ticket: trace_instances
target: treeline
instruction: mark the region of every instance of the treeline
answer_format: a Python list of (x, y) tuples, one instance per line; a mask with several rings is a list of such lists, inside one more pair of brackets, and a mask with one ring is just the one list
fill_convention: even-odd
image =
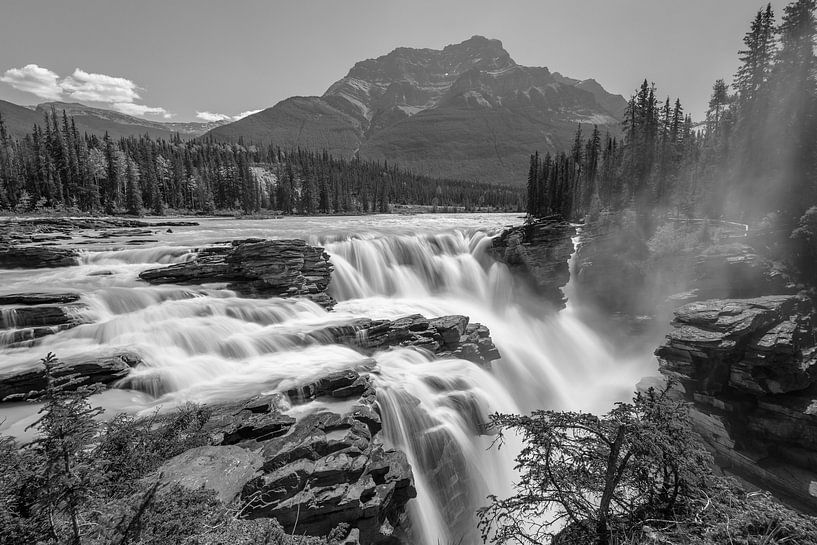
[(393, 205), (423, 205), (471, 210), (522, 210), (524, 197), (522, 190), (497, 185), (456, 180), (445, 180), (416, 175), (391, 164), (370, 161), (338, 159), (323, 152), (217, 143), (203, 139), (184, 142), (177, 136), (169, 140), (131, 137), (118, 140), (79, 133), (72, 118), (63, 111), (61, 116), (53, 110), (44, 117), (43, 126), (35, 125), (30, 133), (19, 139), (10, 138), (0, 115), (0, 208), (20, 212), (46, 209), (139, 214), (145, 212), (160, 215), (168, 210), (211, 213), (221, 209), (253, 213), (264, 211), (293, 214), (388, 212)]
[(814, 47), (817, 28), (815, 17), (816, 0), (798, 0), (785, 7), (781, 23), (777, 25), (771, 5), (757, 12), (744, 39), (745, 48), (739, 52), (740, 67), (731, 85), (720, 79), (714, 85), (705, 122), (695, 126), (678, 99), (660, 101), (656, 87), (645, 81), (629, 101), (621, 139), (600, 134), (597, 128), (586, 138), (579, 128), (572, 150), (555, 155), (531, 156), (527, 193), (527, 211), (534, 217), (558, 212), (568, 218), (578, 218), (598, 210), (632, 208), (644, 218), (654, 211), (674, 210), (681, 214), (752, 221), (772, 214), (792, 229), (817, 202), (817, 93)]

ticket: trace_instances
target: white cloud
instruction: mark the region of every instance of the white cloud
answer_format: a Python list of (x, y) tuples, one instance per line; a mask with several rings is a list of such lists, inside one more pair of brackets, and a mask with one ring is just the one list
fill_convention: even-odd
[(63, 79), (60, 84), (65, 93), (73, 100), (110, 103), (132, 103), (137, 99), (141, 98), (137, 91), (137, 85), (132, 81), (124, 78), (86, 72), (77, 67), (72, 75)]
[(141, 97), (139, 93), (140, 89), (136, 83), (126, 78), (87, 72), (77, 67), (71, 75), (61, 79), (57, 73), (33, 63), (20, 68), (7, 69), (0, 80), (16, 89), (33, 94), (47, 100), (102, 103), (119, 112), (135, 116), (160, 116), (167, 120), (175, 116), (162, 107), (153, 107), (135, 103)]
[(233, 119), (231, 116), (224, 114), (208, 112), (209, 111), (196, 111), (196, 117), (206, 122), (211, 122), (224, 121)]
[(0, 81), (7, 83), (16, 89), (33, 94), (41, 98), (51, 100), (57, 100), (61, 99), (62, 89), (58, 81), (59, 75), (50, 70), (39, 66), (35, 64), (30, 64), (20, 68), (13, 68), (6, 70)]
[(152, 107), (144, 105), (126, 102), (112, 104), (112, 108), (115, 110), (125, 114), (134, 116), (159, 115), (166, 119), (172, 118), (174, 114), (169, 113), (167, 110), (161, 107)]
[(263, 111), (259, 109), (257, 110), (251, 110), (242, 112), (234, 117), (232, 118), (236, 120), (261, 112), (259, 111)]
[(196, 117), (206, 122), (229, 121), (233, 121), (238, 120), (261, 111), (262, 110), (248, 110), (234, 116), (231, 116), (226, 114), (216, 113), (205, 111), (196, 111)]

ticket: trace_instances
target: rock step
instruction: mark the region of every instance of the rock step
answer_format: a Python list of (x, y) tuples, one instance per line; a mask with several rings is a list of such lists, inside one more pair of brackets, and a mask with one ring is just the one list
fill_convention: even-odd
[(7, 269), (23, 268), (25, 269), (50, 268), (74, 266), (79, 264), (79, 250), (46, 246), (13, 246), (5, 245), (0, 247), (0, 268)]
[[(77, 375), (77, 381), (68, 387), (71, 389), (94, 384), (109, 385), (126, 376), (132, 368), (140, 364), (142, 360), (139, 355), (131, 352), (122, 351), (113, 353), (76, 356), (60, 360), (54, 370), (54, 377), (62, 377), (70, 375)], [(46, 387), (45, 367), (40, 362), (32, 363), (19, 369), (0, 373), (0, 401), (20, 401), (38, 397)]]
[(246, 297), (303, 297), (308, 298), (325, 307), (331, 308), (335, 302), (326, 292), (333, 268), (323, 248), (310, 246), (304, 240), (273, 240), (247, 239), (233, 241), (230, 246), (212, 247), (199, 250), (195, 259), (161, 268), (144, 271), (139, 275), (141, 279), (152, 284), (197, 284), (213, 282), (227, 282), (228, 288)]

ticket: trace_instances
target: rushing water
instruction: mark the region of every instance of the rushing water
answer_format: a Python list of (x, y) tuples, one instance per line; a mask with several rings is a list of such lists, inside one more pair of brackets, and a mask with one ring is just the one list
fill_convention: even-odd
[[(0, 336), (0, 371), (25, 366), (50, 351), (64, 358), (98, 351), (131, 350), (140, 354), (146, 362), (133, 372), (121, 389), (100, 394), (96, 402), (112, 410), (145, 413), (182, 402), (234, 399), (261, 392), (285, 389), (336, 370), (372, 364), (351, 348), (324, 343), (310, 332), (331, 323), (355, 317), (394, 318), (417, 312), (429, 317), (460, 313), (488, 326), (502, 355), (489, 371), (464, 360), (431, 361), (421, 350), (398, 349), (374, 355), (375, 378), (387, 439), (407, 453), (415, 474), (418, 498), (410, 504), (414, 538), (425, 545), (475, 541), (473, 511), (489, 493), (508, 493), (512, 481), (510, 452), (487, 448), (492, 440), (479, 434), (479, 426), (492, 411), (525, 412), (539, 408), (606, 411), (614, 401), (626, 398), (645, 369), (646, 359), (619, 360), (602, 339), (580, 320), (574, 307), (555, 313), (517, 289), (506, 266), (492, 261), (485, 251), (491, 237), (505, 225), (519, 223), (515, 215), (454, 215), (262, 220), (202, 220), (202, 226), (157, 233), (155, 241), (139, 246), (89, 240), (80, 266), (65, 269), (0, 272), (0, 285), (4, 292), (79, 290), (84, 308), (78, 311), (85, 324), (40, 340), (32, 347), (11, 347)], [(332, 313), (307, 301), (242, 299), (220, 286), (154, 287), (138, 281), (139, 271), (192, 258), (192, 250), (208, 243), (246, 237), (301, 238), (325, 246), (335, 267), (330, 291), (340, 302)], [(34, 418), (29, 405), (0, 408), (0, 432), (20, 434)]]

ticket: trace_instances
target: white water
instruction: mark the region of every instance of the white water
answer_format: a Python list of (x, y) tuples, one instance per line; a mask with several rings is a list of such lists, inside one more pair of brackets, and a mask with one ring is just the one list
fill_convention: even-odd
[[(66, 269), (0, 272), (2, 292), (77, 290), (82, 293), (84, 325), (42, 339), (33, 346), (9, 347), (0, 337), (0, 371), (25, 366), (50, 351), (64, 358), (96, 351), (129, 350), (139, 353), (145, 361), (122, 386), (133, 390), (114, 390), (101, 395), (97, 402), (110, 409), (144, 413), (181, 402), (233, 399), (273, 390), (284, 390), (335, 370), (372, 366), (366, 358), (348, 347), (324, 344), (310, 332), (327, 324), (355, 317), (394, 318), (417, 312), (429, 317), (460, 313), (488, 326), (503, 357), (489, 371), (463, 360), (432, 361), (420, 350), (398, 349), (375, 355), (375, 378), (387, 439), (407, 453), (415, 474), (418, 498), (411, 503), (413, 541), (427, 545), (452, 542), (477, 543), (473, 510), (484, 503), (487, 493), (506, 494), (512, 481), (510, 451), (489, 449), (491, 438), (479, 435), (479, 426), (494, 411), (528, 411), (539, 408), (606, 411), (614, 401), (627, 398), (645, 369), (645, 360), (617, 361), (605, 343), (577, 317), (576, 308), (554, 313), (527, 294), (514, 289), (509, 270), (484, 254), (491, 237), (504, 225), (521, 221), (511, 215), (461, 215), (438, 216), (301, 219), (262, 221), (206, 220), (200, 228), (177, 228), (175, 233), (156, 233), (157, 243), (137, 248), (90, 244), (81, 266)], [(308, 301), (240, 299), (218, 286), (150, 287), (138, 280), (140, 270), (192, 258), (191, 249), (210, 242), (249, 237), (302, 238), (325, 245), (336, 268), (330, 290), (340, 303), (331, 314)], [(28, 405), (0, 408), (0, 431), (19, 434), (34, 417)]]

